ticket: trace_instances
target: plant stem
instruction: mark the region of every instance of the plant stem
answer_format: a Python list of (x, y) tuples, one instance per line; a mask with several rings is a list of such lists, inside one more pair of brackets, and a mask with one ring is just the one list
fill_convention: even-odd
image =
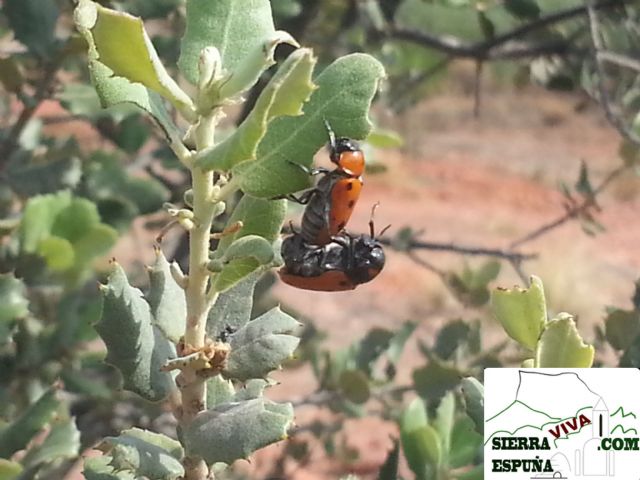
[[(194, 228), (189, 232), (189, 273), (186, 291), (187, 319), (184, 340), (185, 344), (197, 349), (205, 346), (206, 326), (207, 318), (212, 302), (208, 301), (207, 295), (210, 273), (207, 268), (210, 239), (215, 204), (212, 199), (214, 190), (213, 172), (205, 172), (194, 165), (191, 170), (193, 197)], [(206, 381), (197, 375), (195, 371), (185, 371), (184, 385), (182, 389), (182, 415), (180, 419), (181, 426), (185, 427), (205, 408), (206, 392)], [(202, 117), (196, 129), (196, 146), (198, 151), (212, 145), (216, 117), (213, 113), (206, 117)], [(210, 472), (202, 459), (189, 457), (184, 460), (185, 480), (204, 480)]]

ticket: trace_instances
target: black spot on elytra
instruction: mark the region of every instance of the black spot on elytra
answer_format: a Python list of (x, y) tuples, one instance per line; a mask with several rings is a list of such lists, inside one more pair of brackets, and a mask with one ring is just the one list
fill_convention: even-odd
[(355, 204), (355, 202), (356, 201), (353, 200), (349, 201), (348, 206), (348, 208), (353, 208)]
[(347, 286), (348, 284), (348, 282), (344, 280), (343, 280), (339, 282), (340, 286)]
[(353, 183), (351, 182), (350, 181), (347, 185), (347, 190), (352, 190), (353, 188)]

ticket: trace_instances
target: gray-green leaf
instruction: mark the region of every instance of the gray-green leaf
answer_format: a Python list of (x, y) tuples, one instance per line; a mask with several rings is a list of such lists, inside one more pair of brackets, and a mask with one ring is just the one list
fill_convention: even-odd
[(110, 465), (117, 471), (131, 471), (137, 478), (144, 477), (155, 480), (175, 480), (184, 475), (184, 470), (180, 461), (184, 455), (180, 443), (164, 435), (134, 428), (123, 432), (117, 437), (106, 437), (100, 448), (106, 450), (111, 458)]
[(245, 458), (258, 449), (286, 438), (288, 429), (293, 419), (293, 408), (291, 404), (278, 404), (263, 398), (257, 398), (252, 400), (222, 404), (213, 409), (201, 413), (189, 424), (184, 433), (184, 443), (188, 454), (202, 457), (209, 464), (220, 462), (230, 463), (237, 459)]
[(156, 249), (156, 260), (153, 265), (149, 267), (150, 289), (147, 296), (154, 322), (164, 333), (167, 337), (176, 344), (185, 331), (186, 317), (186, 301), (184, 289), (179, 286), (175, 281), (171, 273), (169, 263), (160, 249)]
[(246, 380), (252, 378), (263, 378), (271, 371), (279, 367), (283, 361), (289, 358), (299, 343), (299, 338), (292, 335), (300, 325), (294, 318), (281, 311), (278, 306), (251, 321), (245, 326), (233, 334), (230, 339), (231, 351), (228, 358), (228, 364), (223, 373), (227, 377), (238, 380)]
[(107, 346), (106, 362), (116, 367), (122, 374), (125, 388), (136, 393), (150, 401), (159, 401), (165, 398), (174, 387), (171, 374), (159, 371), (169, 358), (175, 358), (175, 347), (153, 323), (149, 305), (144, 299), (140, 290), (129, 285), (124, 271), (120, 265), (114, 263), (112, 272), (106, 285), (102, 287), (104, 298), (102, 318), (95, 327)]
[(178, 64), (181, 71), (191, 83), (196, 84), (198, 80), (198, 62), (201, 51), (206, 47), (213, 46), (219, 50), (223, 68), (230, 72), (235, 71), (239, 64), (244, 59), (256, 48), (275, 33), (271, 12), (270, 2), (266, 0), (217, 0), (213, 2), (209, 0), (187, 0), (187, 11), (186, 28), (181, 47), (181, 52)]

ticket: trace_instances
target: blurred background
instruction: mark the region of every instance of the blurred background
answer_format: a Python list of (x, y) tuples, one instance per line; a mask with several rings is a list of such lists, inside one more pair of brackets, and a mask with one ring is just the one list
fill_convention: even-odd
[[(301, 348), (268, 396), (297, 404), (297, 426), (291, 441), (264, 449), (250, 463), (238, 461), (228, 478), (325, 479), (352, 473), (375, 479), (398, 438), (397, 414), (403, 396), (441, 388), (462, 372), (480, 372), (484, 366), (518, 365), (523, 357), (498, 328), (488, 308), (490, 287), (524, 285), (532, 273), (543, 279), (551, 314), (566, 311), (575, 314), (582, 337), (596, 345), (599, 365), (640, 365), (630, 350), (640, 328), (638, 280), (640, 268), (640, 27), (638, 2), (553, 0), (272, 0), (274, 22), (319, 56), (318, 72), (341, 55), (357, 51), (369, 52), (382, 62), (388, 73), (370, 112), (374, 130), (362, 144), (368, 162), (363, 193), (349, 226), (352, 231), (366, 233), (372, 204), (380, 202), (375, 218), (378, 229), (391, 223), (382, 240), (388, 245), (386, 269), (372, 282), (342, 293), (307, 292), (282, 284), (274, 273), (262, 278), (256, 291), (255, 313), (279, 304), (307, 325)], [(132, 105), (103, 110), (88, 79), (85, 44), (73, 29), (73, 2), (60, 0), (3, 0), (0, 21), (0, 413), (6, 422), (15, 417), (60, 378), (65, 383), (63, 425), (72, 445), (52, 460), (24, 464), (42, 478), (78, 478), (77, 451), (89, 450), (102, 437), (134, 424), (175, 435), (172, 415), (161, 405), (150, 407), (132, 395), (114, 391), (119, 382), (113, 371), (101, 363), (103, 347), (91, 325), (100, 317), (100, 300), (95, 280), (103, 280), (111, 256), (125, 267), (133, 284), (145, 289), (156, 237), (170, 220), (164, 204), (182, 205), (189, 178), (150, 121)], [(181, 0), (99, 1), (141, 17), (166, 68), (178, 78), (177, 61), (185, 18)], [(364, 349), (362, 339), (378, 349), (365, 364), (364, 380), (366, 399), (341, 376), (347, 358)], [(450, 465), (453, 478), (481, 478), (478, 438), (472, 439), (465, 455)], [(242, 104), (229, 109), (222, 130), (229, 133), (242, 121), (273, 71), (268, 71)], [(185, 234), (175, 228), (165, 233), (161, 246), (167, 257), (185, 263)], [(625, 341), (615, 336), (614, 324), (628, 328)], [(303, 209), (291, 204), (290, 219), (298, 222)], [(327, 165), (327, 150), (317, 153), (317, 165)], [(408, 479), (414, 477), (404, 459), (399, 468)], [(285, 45), (276, 52), (281, 60), (291, 52)], [(390, 351), (392, 338), (402, 347)]]

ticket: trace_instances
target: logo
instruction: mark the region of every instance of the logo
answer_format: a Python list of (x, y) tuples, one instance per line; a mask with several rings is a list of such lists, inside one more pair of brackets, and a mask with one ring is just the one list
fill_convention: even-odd
[(611, 368), (603, 369), (485, 369), (484, 479), (569, 479), (602, 480), (609, 479), (640, 480), (640, 369)]

